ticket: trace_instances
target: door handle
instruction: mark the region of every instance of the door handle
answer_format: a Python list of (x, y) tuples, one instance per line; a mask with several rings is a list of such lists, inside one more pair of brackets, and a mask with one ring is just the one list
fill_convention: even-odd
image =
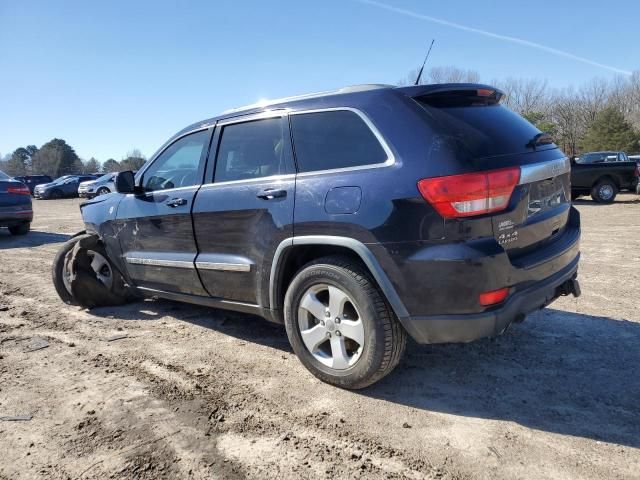
[(287, 196), (287, 191), (280, 189), (265, 189), (257, 194), (257, 198), (265, 200), (271, 200), (277, 198), (283, 198)]
[(187, 204), (187, 200), (183, 198), (174, 198), (172, 199), (167, 201), (166, 204), (168, 206), (174, 208), (179, 206), (183, 206)]

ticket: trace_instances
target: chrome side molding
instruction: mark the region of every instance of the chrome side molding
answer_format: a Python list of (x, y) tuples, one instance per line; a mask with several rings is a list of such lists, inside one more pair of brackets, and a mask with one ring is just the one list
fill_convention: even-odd
[(197, 268), (205, 270), (227, 271), (244, 272), (249, 272), (251, 269), (251, 264), (230, 263), (198, 262), (194, 262), (178, 260), (169, 260), (148, 258), (130, 257), (126, 257), (126, 262), (133, 265), (154, 266), (161, 267), (182, 268), (186, 268), (190, 269)]
[(198, 269), (209, 270), (226, 271), (245, 272), (249, 272), (251, 268), (251, 264), (229, 263), (223, 263), (201, 262), (196, 262), (195, 264)]
[(135, 265), (154, 266), (168, 267), (183, 268), (194, 268), (193, 262), (176, 260), (164, 260), (148, 258), (126, 257), (127, 263)]

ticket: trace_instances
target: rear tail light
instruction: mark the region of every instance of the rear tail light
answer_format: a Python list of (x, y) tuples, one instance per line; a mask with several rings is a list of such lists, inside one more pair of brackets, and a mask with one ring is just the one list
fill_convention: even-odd
[(636, 167), (634, 174), (635, 177), (640, 177), (640, 163), (638, 163), (637, 162)]
[(424, 179), (418, 181), (418, 188), (422, 196), (445, 218), (452, 218), (474, 216), (504, 210), (508, 205), (514, 189), (520, 179), (520, 167), (512, 167), (503, 169), (473, 173)]
[(30, 191), (29, 190), (25, 185), (22, 185), (18, 186), (9, 186), (7, 189), (7, 193), (11, 194), (26, 195), (30, 195)]
[(507, 287), (496, 290), (484, 292), (479, 295), (479, 303), (483, 306), (489, 306), (497, 304), (502, 302), (507, 298), (510, 288)]

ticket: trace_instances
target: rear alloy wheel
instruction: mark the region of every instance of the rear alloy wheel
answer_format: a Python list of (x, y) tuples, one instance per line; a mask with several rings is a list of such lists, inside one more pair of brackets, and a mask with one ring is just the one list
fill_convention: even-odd
[(352, 300), (347, 293), (335, 286), (320, 283), (309, 288), (302, 297), (298, 310), (298, 326), (302, 340), (308, 350), (319, 363), (337, 370), (343, 370), (355, 364), (363, 351), (365, 334), (363, 322)]
[(347, 257), (333, 256), (320, 259), (306, 266), (298, 272), (288, 288), (285, 300), (285, 324), (289, 340), (295, 353), (306, 368), (322, 381), (344, 388), (359, 389), (371, 385), (391, 372), (401, 359), (406, 343), (406, 333), (376, 285), (364, 267)]
[(8, 227), (9, 232), (13, 235), (15, 236), (20, 235), (25, 235), (29, 233), (30, 229), (30, 223), (23, 223), (21, 224)]
[(591, 194), (593, 200), (599, 203), (609, 203), (613, 202), (618, 192), (617, 186), (610, 180), (607, 179), (599, 181), (592, 189)]
[(109, 188), (106, 187), (102, 187), (98, 189), (96, 193), (98, 196), (103, 195), (110, 193), (111, 193)]

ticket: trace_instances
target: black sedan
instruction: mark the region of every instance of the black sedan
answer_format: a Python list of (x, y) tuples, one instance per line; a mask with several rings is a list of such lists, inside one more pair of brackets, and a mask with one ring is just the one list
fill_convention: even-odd
[(20, 182), (11, 178), (0, 170), (0, 227), (7, 227), (12, 235), (23, 235), (29, 232), (33, 214), (30, 192), (27, 186)]

